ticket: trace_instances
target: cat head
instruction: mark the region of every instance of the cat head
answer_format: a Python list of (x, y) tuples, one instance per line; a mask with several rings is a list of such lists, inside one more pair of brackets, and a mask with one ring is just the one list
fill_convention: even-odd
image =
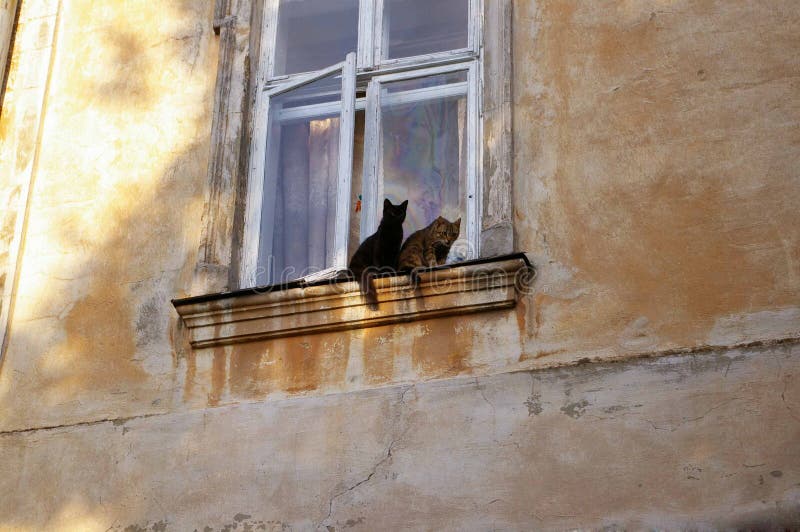
[(460, 226), (461, 218), (458, 218), (455, 222), (451, 222), (441, 216), (439, 216), (433, 223), (432, 233), (437, 241), (444, 242), (449, 246), (457, 239), (460, 233)]
[(385, 199), (383, 209), (383, 219), (387, 220), (391, 220), (402, 223), (405, 219), (408, 202), (408, 199), (398, 205), (394, 205), (387, 199)]

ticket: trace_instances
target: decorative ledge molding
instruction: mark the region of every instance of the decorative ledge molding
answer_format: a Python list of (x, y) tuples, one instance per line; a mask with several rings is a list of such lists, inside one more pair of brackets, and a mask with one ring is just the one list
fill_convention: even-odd
[(484, 259), (431, 269), (419, 273), (416, 285), (408, 274), (374, 279), (378, 304), (371, 309), (361, 294), (357, 283), (349, 280), (327, 281), (305, 286), (298, 282), (283, 286), (260, 288), (173, 300), (173, 304), (189, 330), (191, 345), (197, 349), (250, 341), (368, 327), (513, 307), (521, 293), (527, 290), (535, 276), (535, 270), (523, 253), (492, 259)]

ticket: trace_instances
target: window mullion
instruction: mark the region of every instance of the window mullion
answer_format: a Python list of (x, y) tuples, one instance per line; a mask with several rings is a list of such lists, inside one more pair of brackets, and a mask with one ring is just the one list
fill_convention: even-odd
[(421, 65), (417, 68), (410, 68), (397, 72), (391, 72), (374, 76), (382, 82), (391, 82), (440, 74), (468, 70), (474, 62), (474, 58), (469, 57), (461, 58), (456, 62), (439, 65), (429, 66)]
[(261, 87), (265, 86), (267, 80), (272, 76), (274, 69), (274, 54), (276, 45), (278, 18), (279, 0), (265, 0), (264, 4), (262, 20), (262, 29), (260, 45), (259, 66), (259, 83)]
[(266, 91), (269, 96), (273, 97), (309, 84), (336, 72), (343, 70), (345, 66), (345, 62), (341, 62), (317, 71), (297, 77), (292, 78), (280, 84), (271, 87)]
[(482, 0), (469, 0), (469, 18), (468, 47), (475, 53), (480, 53), (480, 48), (479, 44), (482, 41), (480, 32), (483, 25), (483, 17)]
[(468, 94), (468, 87), (469, 81), (440, 86), (409, 90), (404, 92), (387, 95), (381, 102), (385, 105), (403, 105), (439, 99)]
[(345, 269), (347, 262), (347, 247), (349, 230), (353, 151), (354, 137), (356, 73), (356, 53), (348, 54), (344, 63), (342, 78), (342, 108), (340, 118), (340, 131), (338, 170), (338, 178), (334, 240), (335, 255), (333, 267)]
[(379, 98), (380, 86), (379, 81), (371, 81), (367, 88), (367, 101), (365, 115), (365, 129), (362, 198), (362, 205), (360, 233), (362, 241), (377, 230), (379, 198), (378, 181), (380, 122)]
[(385, 47), (387, 45), (384, 25), (385, 21), (384, 9), (384, 0), (374, 0), (375, 5), (374, 9), (373, 18), (374, 31), (373, 36), (373, 65), (380, 65), (383, 59)]
[(374, 57), (375, 21), (375, 6), (376, 0), (359, 0), (358, 58), (357, 64), (359, 68), (370, 70), (375, 66)]

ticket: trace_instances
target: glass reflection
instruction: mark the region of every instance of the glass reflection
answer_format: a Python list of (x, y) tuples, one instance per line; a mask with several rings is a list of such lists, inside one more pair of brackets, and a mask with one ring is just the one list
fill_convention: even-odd
[(358, 35), (358, 0), (281, 0), (279, 7), (273, 75), (277, 76), (317, 70), (344, 60), (347, 53), (356, 51)]
[(381, 108), (382, 176), (385, 196), (395, 203), (408, 199), (409, 203), (404, 230), (406, 236), (428, 225), (439, 215), (453, 222), (465, 212), (465, 203), (462, 192), (465, 188), (467, 155), (466, 108), (466, 71), (386, 84), (382, 87)]
[(385, 0), (384, 9), (384, 31), (387, 36), (386, 41), (388, 48), (384, 53), (385, 57), (390, 59), (420, 55), (465, 48), (468, 46), (469, 8), (469, 0)]

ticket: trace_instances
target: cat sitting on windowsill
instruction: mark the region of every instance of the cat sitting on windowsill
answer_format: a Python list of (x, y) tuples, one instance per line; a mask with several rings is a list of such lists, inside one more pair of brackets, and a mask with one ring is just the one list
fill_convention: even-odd
[(404, 242), (402, 225), (405, 220), (408, 200), (394, 206), (387, 198), (384, 202), (383, 216), (377, 231), (362, 242), (350, 261), (347, 273), (332, 267), (301, 278), (303, 282), (308, 283), (340, 278), (348, 274), (357, 281), (369, 305), (374, 309), (377, 301), (372, 281), (377, 275), (408, 272), (415, 280), (417, 270), (444, 265), (453, 244), (459, 236), (461, 219), (451, 222), (440, 216), (426, 227), (415, 232)]
[(445, 264), (449, 253), (460, 232), (460, 218), (453, 222), (439, 216), (428, 226), (413, 233), (405, 242), (401, 248), (398, 263), (400, 271), (414, 270), (418, 268), (426, 268), (438, 266)]
[(397, 271), (400, 248), (403, 241), (403, 230), (402, 225), (405, 219), (408, 204), (407, 200), (398, 205), (393, 205), (389, 200), (385, 198), (383, 209), (383, 215), (378, 228), (376, 232), (363, 241), (354, 254), (349, 264), (348, 269), (359, 285), (369, 305), (373, 307), (377, 305), (372, 279), (379, 273)]

